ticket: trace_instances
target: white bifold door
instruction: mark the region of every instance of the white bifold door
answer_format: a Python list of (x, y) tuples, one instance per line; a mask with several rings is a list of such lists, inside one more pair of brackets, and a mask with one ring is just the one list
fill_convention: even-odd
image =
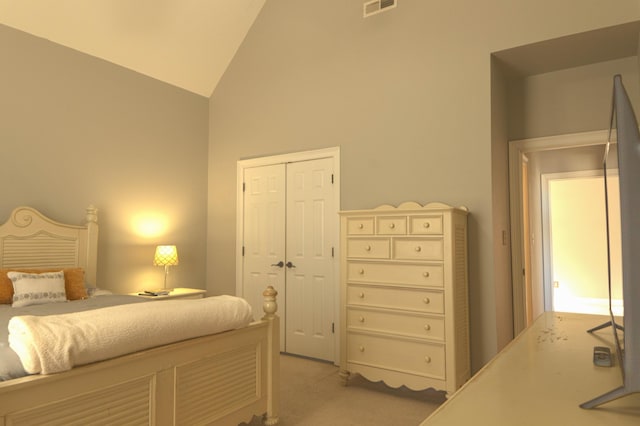
[(334, 360), (334, 320), (335, 283), (334, 268), (338, 217), (334, 199), (333, 158), (325, 158), (296, 162), (245, 168), (243, 179), (243, 238), (242, 275), (243, 297), (251, 303), (256, 319), (262, 316), (262, 292), (267, 285), (272, 285), (278, 292), (278, 312), (281, 318), (281, 351), (326, 360)]

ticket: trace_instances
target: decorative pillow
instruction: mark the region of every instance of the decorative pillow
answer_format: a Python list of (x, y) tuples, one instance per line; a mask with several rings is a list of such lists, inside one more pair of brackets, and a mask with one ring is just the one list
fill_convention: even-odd
[(66, 296), (67, 300), (77, 300), (89, 298), (85, 284), (84, 275), (84, 270), (81, 268), (66, 268), (63, 269), (65, 281), (65, 286)]
[[(64, 268), (65, 282), (65, 289), (68, 300), (86, 299), (88, 296), (84, 281), (84, 270), (81, 268)], [(12, 304), (13, 298), (13, 286), (11, 281), (6, 274), (11, 271), (31, 273), (56, 272), (61, 270), (61, 268), (0, 268), (0, 304)]]
[(38, 274), (21, 272), (10, 271), (7, 275), (12, 282), (14, 291), (12, 307), (17, 307), (58, 302), (66, 302), (65, 281), (64, 273), (62, 270), (58, 272), (47, 272)]

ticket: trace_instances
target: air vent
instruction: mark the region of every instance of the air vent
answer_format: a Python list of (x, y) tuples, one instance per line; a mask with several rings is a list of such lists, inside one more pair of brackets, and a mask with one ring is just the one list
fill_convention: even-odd
[(387, 11), (397, 6), (397, 0), (375, 0), (366, 2), (363, 6), (363, 15), (365, 18), (382, 12)]

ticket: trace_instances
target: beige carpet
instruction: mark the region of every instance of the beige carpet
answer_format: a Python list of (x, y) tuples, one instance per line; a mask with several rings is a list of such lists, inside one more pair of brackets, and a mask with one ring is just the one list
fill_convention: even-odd
[[(302, 425), (306, 426), (323, 425), (341, 426), (354, 425), (362, 425), (407, 426), (418, 425), (444, 401), (444, 393), (431, 390), (416, 392), (404, 388), (393, 389), (381, 383), (372, 383), (358, 376), (352, 377), (347, 387), (342, 386), (338, 373), (338, 368), (332, 364), (288, 355), (281, 355), (281, 388), (280, 425), (285, 426)], [(247, 425), (254, 426), (261, 425), (261, 419), (255, 418)]]

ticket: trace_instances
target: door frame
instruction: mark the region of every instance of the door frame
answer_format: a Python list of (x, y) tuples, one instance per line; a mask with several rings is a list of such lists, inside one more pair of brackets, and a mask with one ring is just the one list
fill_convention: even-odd
[(514, 337), (526, 328), (526, 293), (524, 287), (524, 278), (522, 272), (525, 264), (524, 253), (524, 243), (528, 240), (524, 237), (522, 203), (523, 199), (522, 186), (522, 164), (527, 153), (534, 152), (604, 144), (609, 138), (609, 130), (595, 131), (509, 141), (509, 183), (510, 205), (511, 262), (512, 280)]
[[(244, 214), (243, 191), (243, 178), (245, 169), (256, 167), (329, 158), (333, 158), (334, 182), (334, 204), (338, 213), (340, 210), (340, 146), (328, 148), (275, 155), (241, 160), (237, 161), (236, 215), (236, 295), (243, 295), (243, 260), (242, 247), (244, 239), (243, 220)], [(340, 228), (338, 225), (333, 236), (334, 246), (333, 268), (334, 280), (334, 324), (340, 324), (340, 261)], [(338, 363), (339, 357), (340, 330), (336, 325), (334, 336), (334, 363)]]

